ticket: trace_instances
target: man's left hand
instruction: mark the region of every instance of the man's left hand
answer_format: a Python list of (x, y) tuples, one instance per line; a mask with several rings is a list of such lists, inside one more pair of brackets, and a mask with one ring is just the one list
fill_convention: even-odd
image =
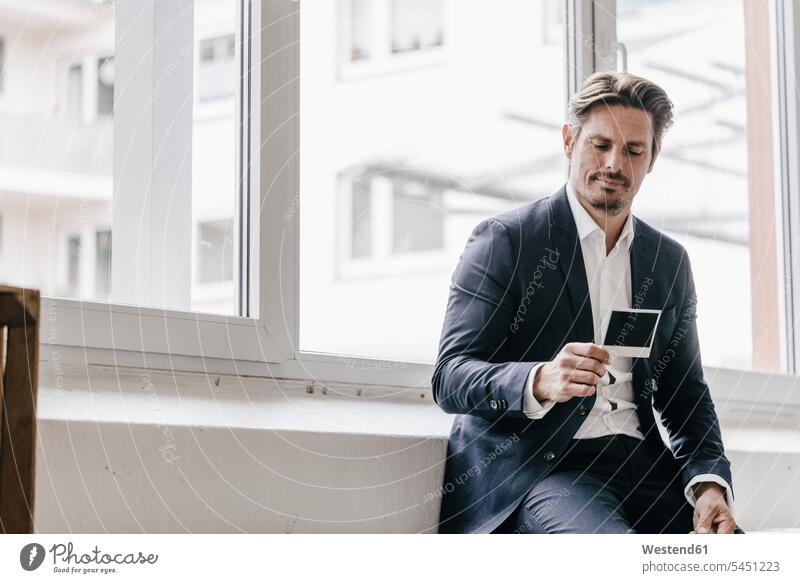
[(697, 485), (695, 490), (696, 500), (693, 517), (694, 530), (689, 534), (733, 534), (735, 526), (735, 521), (731, 511), (725, 500), (725, 491), (723, 487), (713, 482), (704, 482)]

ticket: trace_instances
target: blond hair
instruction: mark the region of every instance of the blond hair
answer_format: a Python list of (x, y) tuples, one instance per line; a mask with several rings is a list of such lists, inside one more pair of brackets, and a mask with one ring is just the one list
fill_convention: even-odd
[(579, 135), (581, 127), (596, 105), (621, 105), (647, 111), (651, 115), (653, 135), (652, 154), (654, 158), (659, 153), (663, 135), (672, 123), (674, 106), (663, 89), (651, 81), (628, 73), (598, 72), (587, 78), (582, 87), (570, 100), (567, 115), (567, 124), (574, 140)]

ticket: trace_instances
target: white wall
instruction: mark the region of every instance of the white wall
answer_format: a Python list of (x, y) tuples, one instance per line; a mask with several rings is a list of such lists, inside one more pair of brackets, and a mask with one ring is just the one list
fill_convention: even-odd
[(48, 532), (420, 532), (434, 528), (438, 519), (438, 499), (424, 496), (441, 486), (447, 439), (441, 434), (446, 418), (431, 405), (428, 391), (421, 407), (421, 391), (387, 399), (387, 391), (371, 390), (357, 397), (355, 390), (342, 388), (308, 394), (303, 383), (148, 372), (94, 368), (88, 373), (75, 369), (44, 374), (39, 399), (39, 434), (35, 504), (36, 531)]
[[(442, 483), (450, 418), (433, 405), (429, 388), (403, 390), (328, 384), (308, 392), (306, 382), (253, 377), (222, 376), (104, 367), (65, 367), (56, 359), (42, 367), (38, 408), (39, 432), (35, 502), (37, 532), (423, 532), (436, 530), (440, 502), (435, 493)], [(733, 464), (736, 518), (745, 531), (800, 527), (800, 414), (795, 406), (783, 406), (778, 411), (744, 405), (732, 392), (713, 386), (727, 450)], [(712, 372), (710, 378), (730, 389), (730, 379)], [(741, 392), (753, 391), (754, 386), (739, 386)], [(768, 391), (762, 401), (772, 400)]]

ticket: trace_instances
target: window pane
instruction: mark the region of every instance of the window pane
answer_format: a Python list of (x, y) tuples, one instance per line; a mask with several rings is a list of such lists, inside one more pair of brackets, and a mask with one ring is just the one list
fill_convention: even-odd
[[(0, 199), (5, 222), (4, 242), (15, 252), (0, 252), (0, 271), (5, 282), (39, 288), (45, 295), (106, 301), (110, 296), (112, 251), (113, 149), (115, 70), (115, 2), (52, 0), (53, 13), (44, 12), (33, 3), (0, 4), (3, 90), (0, 99)], [(237, 313), (236, 290), (233, 274), (235, 252), (233, 218), (238, 195), (236, 97), (238, 93), (238, 64), (235, 51), (238, 0), (195, 0), (194, 24), (195, 48), (181, 50), (181, 58), (194, 54), (195, 103), (193, 109), (192, 155), (192, 232), (196, 240), (185, 242), (193, 250), (191, 303), (180, 307), (210, 312)], [(153, 102), (143, 106), (142, 111), (155, 106), (159, 86), (152, 89)], [(208, 225), (225, 223), (225, 230), (208, 233)], [(155, 82), (164, 84), (169, 68)]]
[(96, 281), (96, 297), (99, 299), (108, 299), (111, 288), (111, 248), (112, 244), (111, 229), (101, 230), (96, 232), (95, 244), (96, 270), (97, 274)]
[(233, 224), (232, 218), (223, 220), (205, 221), (198, 224), (197, 243), (198, 272), (197, 281), (201, 284), (216, 282), (231, 282), (233, 277), (233, 266), (231, 249), (233, 242), (232, 238)]
[(33, 2), (0, 3), (0, 22), (4, 48), (2, 58), (2, 92), (0, 96), (0, 203), (4, 221), (3, 247), (0, 253), (0, 273), (5, 283), (39, 288), (45, 295), (99, 300), (107, 297), (108, 267), (95, 242), (96, 233), (112, 224), (114, 5), (65, 0), (49, 2), (50, 11)]
[(235, 39), (232, 31), (228, 35), (200, 40), (199, 50), (200, 56), (198, 67), (198, 99), (202, 101), (214, 99), (219, 99), (233, 96), (235, 92), (236, 69), (235, 50)]
[(443, 249), (444, 237), (445, 214), (443, 210), (441, 190), (430, 188), (423, 182), (399, 178), (393, 181), (393, 205), (392, 210), (393, 226), (393, 254), (426, 250)]
[[(772, 161), (748, 152), (747, 129), (748, 106), (746, 88), (751, 80), (768, 93), (769, 74), (764, 82), (764, 71), (747, 72), (745, 66), (746, 35), (742, 0), (703, 0), (689, 3), (681, 0), (652, 2), (628, 0), (619, 2), (618, 39), (628, 47), (628, 71), (660, 83), (675, 105), (675, 123), (665, 136), (662, 151), (651, 174), (645, 180), (634, 205), (634, 212), (684, 245), (690, 256), (698, 294), (697, 322), (704, 364), (750, 369), (754, 350), (751, 319), (754, 303), (774, 300), (751, 288), (751, 266), (749, 205), (772, 204), (773, 191), (758, 191), (749, 198), (748, 181), (753, 172), (771, 173)], [(761, 332), (774, 338), (779, 334), (777, 313)], [(776, 261), (773, 253), (763, 256), (760, 250), (753, 258), (761, 262)], [(691, 10), (691, 19), (686, 18), (687, 10)]]
[(350, 18), (349, 22), (350, 28), (349, 34), (350, 38), (350, 45), (349, 58), (353, 61), (369, 59), (370, 54), (371, 32), (370, 6), (373, 0), (353, 0), (350, 3)]
[(79, 235), (75, 235), (67, 238), (67, 259), (66, 257), (67, 266), (66, 289), (64, 293), (71, 296), (76, 294), (80, 284), (81, 266), (81, 239)]
[(441, 0), (392, 0), (391, 22), (392, 38), (392, 52), (398, 52), (435, 47), (442, 44), (443, 9)]
[(192, 144), (192, 214), (195, 240), (192, 247), (193, 259), (192, 309), (198, 311), (231, 314), (238, 314), (237, 293), (233, 271), (236, 254), (234, 218), (238, 191), (237, 156), (236, 142), (238, 138), (236, 100), (238, 95), (239, 67), (236, 55), (237, 29), (237, 0), (196, 0), (194, 13), (196, 48), (195, 95)]
[(352, 248), (351, 257), (365, 257), (371, 254), (372, 221), (371, 216), (372, 197), (371, 180), (366, 179), (362, 180), (357, 180), (352, 183), (352, 213), (351, 217), (352, 225)]
[[(565, 168), (560, 129), (564, 116), (565, 96), (563, 26), (558, 2), (466, 0), (448, 4), (435, 1), (372, 0), (360, 14), (370, 22), (359, 26), (372, 32), (369, 63), (335, 63), (329, 56), (352, 26), (339, 16), (360, 2), (301, 2), (301, 39), (308, 39), (301, 52), (301, 203), (300, 346), (302, 350), (431, 362), (435, 359), (451, 275), (470, 232), (481, 219), (553, 193), (564, 181)], [(348, 67), (380, 65), (351, 78)], [(410, 50), (436, 46), (436, 51)]]
[(114, 70), (114, 59), (113, 56), (103, 58), (98, 61), (97, 90), (97, 111), (98, 115), (111, 115), (113, 111)]
[(0, 37), (0, 92), (2, 92), (4, 87), (4, 75), (5, 53), (5, 41), (3, 37)]

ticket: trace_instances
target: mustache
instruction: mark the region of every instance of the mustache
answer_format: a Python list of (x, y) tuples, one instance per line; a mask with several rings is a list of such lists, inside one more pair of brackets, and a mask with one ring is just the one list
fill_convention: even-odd
[(630, 186), (629, 180), (624, 175), (616, 173), (612, 174), (598, 173), (591, 178), (596, 179), (601, 178), (605, 180), (617, 182), (622, 183), (626, 187)]

